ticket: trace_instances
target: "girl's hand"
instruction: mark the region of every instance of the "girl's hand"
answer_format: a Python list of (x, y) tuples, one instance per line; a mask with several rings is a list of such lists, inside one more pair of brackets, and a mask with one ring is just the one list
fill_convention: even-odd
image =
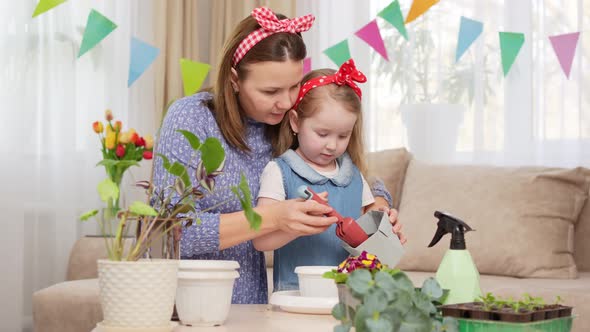
[(391, 209), (385, 206), (381, 206), (376, 209), (376, 210), (385, 212), (388, 216), (390, 222), (392, 226), (392, 230), (395, 235), (397, 235), (401, 243), (404, 244), (407, 242), (407, 238), (405, 236), (402, 231), (402, 225), (400, 221), (399, 223), (398, 217), (398, 213), (396, 209)]
[(265, 207), (272, 209), (272, 213), (275, 223), (279, 229), (288, 233), (299, 236), (317, 234), (325, 231), (328, 227), (337, 222), (337, 217), (325, 217), (324, 215), (332, 210), (332, 208), (312, 200), (294, 199), (290, 199), (266, 206)]

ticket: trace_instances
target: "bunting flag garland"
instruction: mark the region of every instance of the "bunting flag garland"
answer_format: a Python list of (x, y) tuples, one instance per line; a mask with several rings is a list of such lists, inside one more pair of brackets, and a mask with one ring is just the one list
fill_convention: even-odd
[(82, 43), (77, 58), (84, 54), (95, 46), (103, 39), (115, 29), (117, 25), (94, 9), (92, 9), (88, 17), (86, 27), (84, 31)]
[(460, 25), (456, 55), (455, 61), (457, 62), (465, 52), (479, 36), (483, 30), (483, 23), (478, 21), (467, 18), (462, 16), (461, 18)]
[(577, 45), (579, 37), (580, 32), (574, 32), (576, 33), (571, 33), (552, 36), (548, 37), (551, 43), (554, 51), (557, 57), (561, 67), (565, 75), (569, 79), (571, 68)]
[(431, 7), (440, 1), (438, 0), (414, 0), (412, 4), (409, 12), (404, 23), (407, 24), (413, 21), (424, 13)]
[(499, 32), (501, 55), (504, 76), (506, 76), (513, 64), (525, 40), (525, 37), (523, 33), (507, 32)]
[(207, 75), (210, 69), (210, 65), (205, 63), (195, 62), (187, 59), (181, 58), (180, 63), (185, 97), (193, 94), (199, 90)]
[(35, 9), (33, 14), (32, 15), (33, 18), (67, 1), (65, 0), (40, 0)]
[(309, 58), (309, 57), (304, 59), (303, 68), (303, 73), (304, 75), (311, 71), (311, 65), (312, 67), (311, 58)]
[(380, 12), (379, 11), (378, 16), (382, 18), (395, 27), (400, 34), (408, 41), (408, 37), (404, 22), (403, 16), (401, 10), (398, 0), (394, 0), (394, 1)]
[(339, 67), (347, 60), (351, 58), (349, 47), (347, 38), (337, 44), (327, 49), (323, 53), (325, 54)]
[(386, 49), (381, 35), (375, 19), (374, 19), (354, 34), (357, 36), (368, 44), (386, 60), (389, 61)]
[(148, 44), (134, 37), (131, 38), (130, 55), (130, 60), (128, 80), (128, 87), (132, 85), (135, 80), (137, 80), (156, 58), (159, 53), (159, 49)]

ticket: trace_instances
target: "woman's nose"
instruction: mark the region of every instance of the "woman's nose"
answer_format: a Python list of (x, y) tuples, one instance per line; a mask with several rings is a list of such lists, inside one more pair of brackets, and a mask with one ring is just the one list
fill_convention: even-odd
[(280, 95), (276, 103), (276, 107), (279, 109), (290, 109), (291, 107), (294, 103), (294, 98), (292, 98), (290, 92), (286, 92), (281, 94)]

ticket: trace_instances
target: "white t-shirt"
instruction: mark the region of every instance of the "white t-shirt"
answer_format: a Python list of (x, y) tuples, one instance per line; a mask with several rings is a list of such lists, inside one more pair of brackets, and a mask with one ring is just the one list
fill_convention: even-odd
[[(259, 191), (258, 198), (262, 197), (274, 199), (280, 201), (285, 200), (286, 196), (285, 190), (283, 184), (283, 178), (279, 165), (274, 161), (270, 161), (265, 167), (260, 179), (261, 186)], [(372, 194), (369, 186), (362, 174), (361, 175), (363, 185), (362, 194), (362, 207), (372, 204), (375, 200)], [(339, 173), (339, 166), (337, 162), (336, 167), (333, 171), (324, 172), (315, 170), (320, 174), (328, 178), (333, 178)]]

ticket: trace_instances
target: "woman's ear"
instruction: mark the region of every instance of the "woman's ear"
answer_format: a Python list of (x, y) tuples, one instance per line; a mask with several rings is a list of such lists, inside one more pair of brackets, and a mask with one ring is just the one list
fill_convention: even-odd
[(290, 110), (288, 116), (289, 116), (289, 120), (292, 131), (296, 134), (299, 132), (299, 128), (298, 121), (299, 121), (297, 112), (294, 110)]
[(230, 79), (233, 91), (235, 92), (233, 93), (238, 93), (239, 91), (238, 74), (235, 68), (231, 68), (231, 77)]

